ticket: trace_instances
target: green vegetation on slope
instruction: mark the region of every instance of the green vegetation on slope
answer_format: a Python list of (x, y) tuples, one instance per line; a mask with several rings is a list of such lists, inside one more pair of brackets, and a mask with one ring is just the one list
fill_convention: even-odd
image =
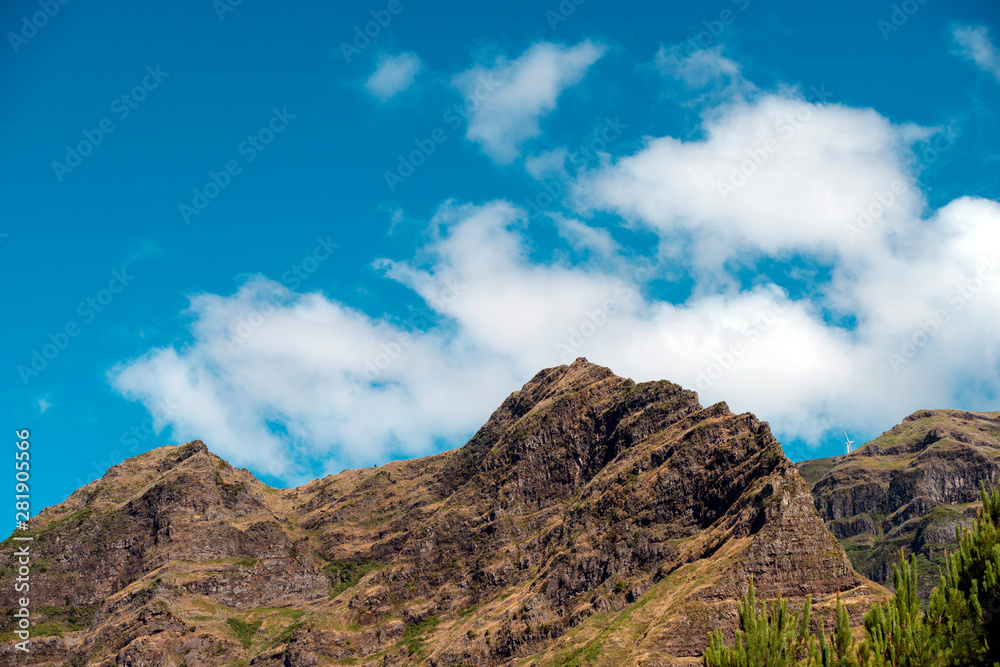
[(323, 569), (331, 584), (330, 598), (334, 598), (342, 592), (356, 585), (365, 574), (383, 566), (375, 560), (354, 561), (350, 560), (336, 560), (327, 564)]
[(1000, 413), (973, 413), (955, 410), (921, 410), (851, 454), (798, 463), (798, 469), (811, 488), (818, 511), (841, 542), (857, 572), (877, 582), (892, 586), (892, 566), (898, 559), (900, 549), (917, 556), (918, 584), (922, 599), (926, 601), (937, 580), (946, 552), (955, 550), (955, 527), (970, 523), (979, 494), (976, 479), (995, 479), (995, 471), (1000, 469)]
[(838, 601), (837, 624), (828, 642), (823, 630), (818, 637), (809, 630), (809, 603), (800, 615), (788, 613), (786, 601), (780, 600), (771, 608), (758, 609), (752, 582), (739, 608), (740, 627), (731, 646), (726, 646), (721, 631), (712, 634), (703, 658), (705, 667), (946, 667), (950, 665), (980, 664), (1000, 667), (1000, 561), (1000, 485), (988, 492), (983, 485), (981, 491), (983, 510), (971, 529), (961, 535), (956, 552), (947, 557), (925, 612), (921, 608), (916, 557), (911, 555), (909, 562), (902, 554), (892, 573), (896, 592), (888, 601), (874, 605), (864, 617), (865, 639), (859, 644), (852, 639), (846, 614)]
[(226, 622), (240, 641), (244, 648), (250, 648), (253, 642), (253, 638), (262, 625), (262, 619), (252, 623), (248, 623), (236, 618), (228, 618)]

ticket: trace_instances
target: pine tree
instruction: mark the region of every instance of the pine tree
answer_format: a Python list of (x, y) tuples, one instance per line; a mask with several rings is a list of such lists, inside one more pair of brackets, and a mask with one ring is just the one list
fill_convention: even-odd
[(970, 530), (957, 530), (958, 545), (954, 553), (947, 556), (936, 587), (929, 598), (926, 611), (922, 611), (917, 584), (916, 555), (907, 560), (903, 552), (893, 570), (894, 594), (889, 600), (873, 605), (864, 618), (866, 637), (859, 645), (852, 635), (848, 616), (838, 596), (835, 627), (828, 640), (822, 629), (817, 639), (809, 630), (811, 599), (807, 598), (802, 614), (789, 613), (786, 600), (780, 598), (769, 609), (766, 603), (759, 610), (753, 580), (739, 607), (740, 624), (732, 647), (726, 647), (721, 630), (711, 634), (704, 656), (705, 667), (949, 667), (971, 665), (1000, 666), (1000, 484), (989, 491), (981, 484), (982, 510)]
[(851, 631), (849, 617), (838, 594), (835, 616), (835, 626), (830, 638), (830, 644), (826, 642), (825, 632), (821, 631), (819, 635), (822, 667), (859, 667), (856, 659), (857, 649), (857, 644)]
[(815, 644), (815, 638), (809, 630), (811, 607), (811, 598), (807, 597), (803, 612), (799, 615), (789, 611), (787, 601), (781, 597), (769, 608), (765, 602), (762, 609), (758, 609), (755, 589), (751, 578), (748, 592), (741, 602), (739, 608), (740, 627), (737, 631), (732, 647), (726, 647), (722, 631), (717, 631), (709, 635), (709, 645), (703, 657), (705, 667), (819, 667), (820, 654)]
[[(967, 613), (973, 627), (971, 632), (975, 637), (969, 654), (988, 663), (1000, 663), (1000, 485), (988, 491), (981, 481), (981, 498), (983, 507), (971, 530), (962, 531), (957, 529), (956, 533), (959, 540), (958, 548), (948, 559), (946, 572), (942, 574), (940, 588), (948, 587), (953, 598), (967, 598)], [(955, 630), (956, 636), (963, 640), (970, 628), (960, 624)]]
[(984, 507), (969, 530), (955, 529), (959, 547), (946, 560), (938, 585), (932, 594), (927, 613), (935, 624), (942, 641), (950, 647), (955, 665), (981, 660), (983, 664), (1000, 666), (1000, 485), (987, 492), (985, 484), (980, 483), (980, 494)]
[(973, 663), (982, 659), (985, 654), (985, 647), (981, 635), (980, 615), (977, 610), (978, 601), (961, 586), (962, 577), (959, 567), (958, 559), (949, 556), (944, 563), (937, 587), (932, 591), (925, 616), (928, 624), (933, 628), (936, 641), (944, 650), (952, 665)]
[(900, 563), (894, 567), (895, 594), (888, 602), (872, 606), (865, 618), (867, 636), (858, 651), (863, 667), (933, 667), (953, 665), (984, 664), (1000, 667), (1000, 615), (992, 610), (1000, 610), (1000, 485), (989, 492), (981, 485), (983, 509), (970, 530), (957, 530), (958, 545), (955, 552), (947, 556), (937, 586), (931, 593), (926, 613), (920, 612), (916, 586), (916, 559), (913, 555), (908, 563), (901, 553)]
[(939, 644), (934, 624), (928, 622), (920, 608), (916, 574), (916, 557), (912, 556), (908, 563), (901, 551), (900, 560), (893, 570), (894, 595), (886, 602), (873, 605), (864, 618), (866, 637), (859, 650), (862, 665), (866, 667), (945, 667), (950, 661), (945, 651)]

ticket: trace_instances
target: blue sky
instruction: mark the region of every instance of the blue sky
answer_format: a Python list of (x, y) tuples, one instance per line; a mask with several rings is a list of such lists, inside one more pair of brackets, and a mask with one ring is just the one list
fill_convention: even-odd
[(844, 430), (862, 443), (921, 407), (996, 410), (1000, 377), (1000, 205), (1000, 134), (1000, 18), (993, 2), (851, 2), (581, 3), (305, 2), (280, 7), (251, 2), (99, 3), (14, 1), (0, 12), (4, 31), (0, 251), (6, 298), (3, 401), (8, 429), (31, 429), (33, 508), (55, 504), (120, 460), (157, 446), (201, 437), (212, 450), (275, 485), (462, 445), (503, 399), (540, 369), (584, 356), (638, 381), (666, 378), (769, 421), (794, 461), (841, 452)]

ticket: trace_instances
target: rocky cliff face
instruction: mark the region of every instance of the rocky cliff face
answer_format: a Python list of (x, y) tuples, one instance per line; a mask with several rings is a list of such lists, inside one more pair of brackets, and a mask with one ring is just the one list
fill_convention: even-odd
[(892, 564), (898, 560), (900, 549), (917, 554), (922, 588), (926, 594), (937, 582), (937, 572), (946, 551), (956, 543), (956, 527), (968, 525), (979, 507), (980, 483), (994, 484), (1000, 476), (1000, 412), (975, 413), (953, 410), (923, 410), (910, 415), (900, 424), (850, 454), (800, 463), (799, 470), (811, 485), (816, 507), (833, 533), (842, 541), (857, 571), (878, 582), (891, 582)]
[[(339, 473), (294, 489), (274, 490), (215, 456), (200, 442), (153, 450), (112, 468), (106, 475), (32, 520), (34, 562), (32, 605), (37, 638), (28, 657), (0, 647), (4, 664), (113, 665), (506, 665), (523, 658), (531, 664), (687, 664), (703, 650), (709, 630), (733, 631), (736, 603), (751, 575), (764, 596), (814, 597), (821, 617), (839, 590), (856, 619), (884, 590), (859, 576), (815, 509), (809, 489), (766, 426), (750, 414), (733, 415), (723, 403), (703, 409), (694, 393), (668, 382), (637, 384), (581, 359), (570, 365), (545, 370), (508, 398), (464, 447), (430, 457)], [(9, 540), (0, 555), (0, 600), (12, 608), (13, 565)], [(9, 617), (0, 632), (12, 630)]]

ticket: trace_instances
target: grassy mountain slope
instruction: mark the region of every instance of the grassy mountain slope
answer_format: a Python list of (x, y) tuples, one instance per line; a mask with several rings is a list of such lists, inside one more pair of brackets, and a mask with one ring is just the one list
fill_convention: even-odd
[(907, 417), (903, 422), (850, 454), (799, 463), (798, 469), (811, 488), (817, 508), (833, 534), (841, 540), (857, 571), (877, 582), (891, 581), (891, 566), (898, 558), (900, 549), (917, 554), (921, 590), (926, 594), (937, 581), (937, 572), (946, 551), (955, 545), (955, 528), (968, 524), (979, 507), (979, 483), (994, 484), (1000, 476), (1000, 412), (974, 413), (955, 410), (921, 410)]
[[(723, 403), (703, 409), (694, 393), (666, 381), (635, 384), (583, 359), (543, 371), (505, 401), (464, 447), (429, 457), (339, 473), (293, 489), (275, 490), (209, 452), (201, 441), (157, 449), (124, 462), (30, 522), (33, 537), (32, 619), (40, 630), (28, 660), (0, 647), (12, 664), (175, 665), (324, 665), (688, 664), (700, 654), (710, 630), (736, 627), (735, 607), (751, 575), (763, 596), (815, 597), (821, 617), (839, 590), (856, 618), (886, 591), (859, 576), (815, 509), (810, 491), (765, 424), (749, 414), (733, 415)], [(13, 607), (11, 542), (0, 552), (0, 599)], [(6, 617), (0, 633), (13, 630)]]

